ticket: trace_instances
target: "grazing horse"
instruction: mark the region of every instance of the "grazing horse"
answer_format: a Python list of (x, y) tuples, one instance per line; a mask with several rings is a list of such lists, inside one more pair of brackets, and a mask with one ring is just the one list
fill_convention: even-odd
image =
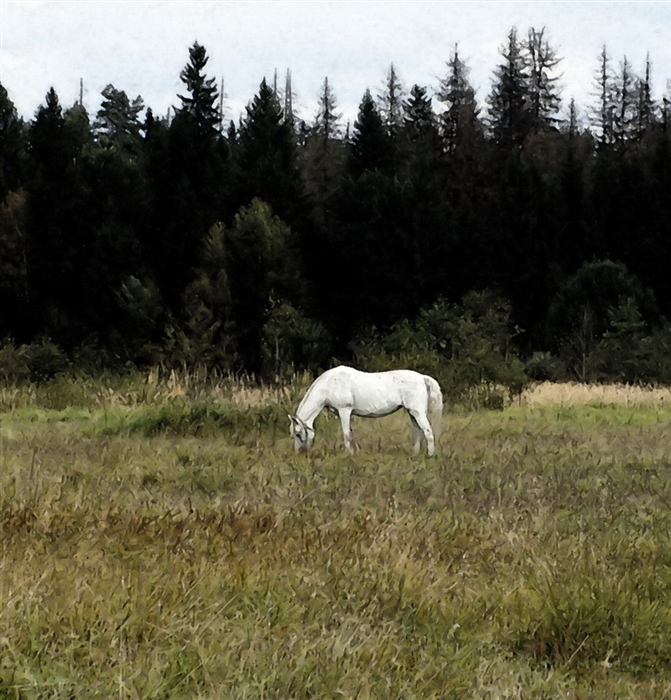
[(442, 394), (438, 382), (431, 377), (409, 370), (399, 370), (371, 373), (363, 372), (347, 366), (339, 366), (325, 372), (315, 380), (300, 403), (295, 415), (289, 415), (296, 452), (308, 450), (313, 444), (315, 435), (314, 422), (321, 411), (326, 408), (339, 415), (346, 449), (351, 451), (358, 446), (352, 437), (351, 416), (379, 417), (388, 415), (402, 408), (408, 412), (413, 426), (415, 454), (420, 451), (421, 437), (425, 438), (428, 456), (433, 455), (435, 448), (434, 434), (428, 414), (438, 419), (442, 412)]

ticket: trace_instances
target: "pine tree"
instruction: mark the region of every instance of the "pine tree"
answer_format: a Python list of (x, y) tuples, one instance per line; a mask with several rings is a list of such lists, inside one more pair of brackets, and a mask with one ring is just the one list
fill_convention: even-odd
[(138, 150), (141, 130), (140, 114), (144, 108), (144, 103), (140, 95), (131, 101), (124, 91), (117, 90), (113, 85), (108, 84), (102, 92), (103, 101), (97, 114), (97, 118), (93, 126), (101, 146), (115, 146), (130, 152)]
[(309, 134), (300, 152), (301, 165), (306, 185), (306, 192), (311, 199), (317, 222), (322, 226), (326, 223), (326, 213), (330, 205), (330, 201), (338, 188), (344, 170), (345, 146), (342, 137), (342, 129), (339, 122), (342, 115), (337, 111), (337, 101), (329, 80), (325, 78), (319, 97), (318, 111)]
[(431, 98), (427, 96), (427, 88), (418, 85), (414, 85), (411, 90), (409, 99), (403, 104), (404, 112), (404, 125), (415, 137), (424, 134), (435, 133), (436, 129), (436, 117), (433, 110)]
[(393, 62), (389, 69), (385, 83), (385, 88), (378, 98), (379, 112), (388, 134), (393, 137), (398, 133), (403, 124), (403, 87)]
[(574, 98), (571, 98), (569, 105), (569, 117), (567, 125), (567, 132), (570, 138), (574, 138), (578, 135), (579, 129), (578, 111)]
[(556, 58), (556, 53), (545, 38), (545, 29), (538, 31), (531, 27), (528, 34), (528, 41), (527, 46), (529, 69), (529, 103), (533, 129), (540, 132), (557, 127), (560, 120), (557, 116), (561, 106), (561, 98), (557, 87), (558, 77), (551, 75), (562, 59)]
[(617, 102), (615, 111), (614, 128), (615, 141), (620, 144), (630, 140), (634, 134), (636, 122), (635, 113), (637, 100), (635, 93), (635, 78), (632, 72), (629, 62), (625, 55), (622, 65), (619, 80), (616, 86), (616, 94)]
[(182, 105), (177, 111), (177, 116), (183, 116), (188, 115), (193, 122), (197, 133), (204, 139), (214, 139), (219, 132), (220, 119), (218, 103), (219, 98), (214, 78), (207, 78), (204, 71), (209, 59), (205, 48), (197, 42), (189, 50), (189, 62), (180, 74), (180, 78), (185, 85), (189, 94), (185, 96), (179, 95)]
[(353, 127), (353, 133), (349, 147), (349, 169), (352, 175), (357, 178), (366, 171), (383, 170), (388, 169), (393, 161), (392, 152), (392, 143), (381, 116), (371, 95), (370, 90), (366, 90), (360, 105), (358, 115)]
[(205, 236), (214, 224), (227, 213), (225, 204), (230, 198), (226, 192), (228, 148), (225, 139), (219, 132), (220, 121), (218, 95), (214, 79), (206, 76), (205, 69), (209, 59), (204, 47), (196, 42), (189, 50), (189, 61), (179, 75), (189, 94), (179, 96), (181, 103), (164, 136), (159, 132), (160, 127), (155, 124), (153, 137), (148, 134), (145, 152), (152, 151), (147, 166), (152, 188), (153, 216), (144, 238), (144, 246), (157, 280), (161, 294), (172, 312), (178, 314), (184, 288), (189, 281)]
[(8, 192), (18, 190), (25, 176), (25, 137), (23, 121), (19, 117), (15, 107), (6, 90), (0, 82), (0, 202), (3, 201)]
[(501, 49), (503, 61), (495, 70), (495, 81), (488, 100), (489, 106), (489, 128), (494, 141), (506, 147), (521, 144), (532, 128), (532, 115), (529, 105), (530, 96), (529, 75), (529, 65), (522, 46), (517, 36), (517, 31), (514, 27), (509, 33), (507, 45)]
[(635, 129), (635, 137), (640, 141), (645, 135), (650, 133), (657, 123), (657, 107), (652, 96), (652, 67), (649, 53), (646, 57), (646, 61), (644, 77), (637, 80), (636, 85)]
[(51, 88), (46, 95), (45, 104), (38, 108), (28, 133), (32, 172), (28, 211), (26, 252), (27, 260), (27, 276), (34, 333), (48, 333), (55, 341), (69, 345), (78, 344), (86, 330), (84, 321), (87, 311), (87, 298), (82, 288), (80, 272), (83, 268), (86, 245), (90, 240), (90, 228), (83, 209), (84, 187), (81, 176), (82, 157), (82, 145), (66, 118), (55, 90)]
[(292, 224), (302, 215), (302, 189), (297, 162), (297, 146), (292, 124), (284, 119), (283, 111), (276, 94), (264, 79), (257, 94), (247, 108), (238, 133), (238, 141), (235, 151), (237, 187), (236, 200), (239, 206), (247, 206), (255, 196), (268, 203), (279, 216)]
[(614, 143), (616, 139), (617, 88), (611, 67), (611, 60), (604, 44), (600, 56), (599, 68), (595, 76), (595, 82), (598, 92), (598, 106), (594, 112), (592, 120), (597, 132), (597, 137), (601, 145), (608, 145)]
[(262, 368), (263, 327), (269, 317), (274, 302), (283, 300), (296, 301), (300, 288), (299, 272), (300, 266), (295, 235), (285, 222), (275, 215), (267, 203), (254, 199), (248, 207), (243, 207), (234, 218), (233, 226), (225, 232), (227, 285), (230, 290), (230, 321), (237, 354), (242, 363), (241, 369), (258, 376)]
[(426, 87), (414, 85), (411, 90), (409, 99), (404, 103), (404, 126), (402, 134), (403, 138), (401, 147), (403, 154), (404, 171), (417, 188), (419, 180), (423, 181), (422, 188), (428, 180), (438, 175), (438, 158), (441, 153), (441, 141), (437, 125), (437, 118), (433, 110), (432, 101), (428, 96)]
[(468, 80), (469, 71), (464, 62), (460, 59), (457, 46), (455, 46), (454, 54), (448, 62), (449, 73), (441, 82), (437, 96), (438, 100), (444, 104), (445, 109), (440, 118), (440, 125), (442, 137), (447, 151), (453, 153), (461, 147), (467, 148), (483, 136), (483, 130), (479, 118), (479, 109), (476, 101), (475, 92)]
[(284, 108), (283, 113), (284, 121), (292, 126), (292, 129), (295, 122), (295, 117), (293, 103), (294, 94), (293, 91), (291, 70), (287, 69), (285, 82), (284, 103)]
[(339, 122), (342, 117), (342, 113), (338, 113), (336, 97), (327, 77), (325, 77), (320, 94), (318, 105), (319, 105), (313, 128), (315, 134), (327, 140), (342, 137), (342, 129)]

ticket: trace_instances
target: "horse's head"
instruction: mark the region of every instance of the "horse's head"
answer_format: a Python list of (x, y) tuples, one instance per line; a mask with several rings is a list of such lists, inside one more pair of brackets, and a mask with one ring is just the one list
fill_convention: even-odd
[(290, 431), (294, 441), (295, 452), (305, 452), (313, 445), (315, 433), (314, 429), (310, 427), (301, 419), (293, 415), (288, 415), (291, 423)]

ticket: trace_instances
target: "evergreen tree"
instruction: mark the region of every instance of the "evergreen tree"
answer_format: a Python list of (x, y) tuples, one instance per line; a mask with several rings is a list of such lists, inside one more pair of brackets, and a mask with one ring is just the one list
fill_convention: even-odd
[(297, 160), (297, 146), (292, 124), (286, 121), (277, 95), (264, 79), (257, 94), (246, 110), (246, 114), (240, 126), (235, 154), (237, 189), (236, 202), (241, 206), (247, 206), (255, 197), (268, 203), (281, 218), (294, 225), (302, 215), (302, 189)]
[(637, 100), (635, 92), (635, 77), (632, 72), (630, 65), (625, 55), (622, 65), (619, 80), (616, 85), (616, 107), (614, 111), (614, 138), (616, 143), (623, 143), (632, 139), (635, 130), (636, 122), (635, 113)]
[(295, 117), (293, 105), (293, 100), (294, 96), (292, 84), (292, 77), (291, 70), (287, 69), (285, 82), (284, 103), (283, 117), (285, 121), (293, 127), (295, 123)]
[(636, 95), (634, 136), (639, 141), (652, 131), (657, 123), (657, 107), (652, 96), (652, 79), (651, 75), (652, 71), (650, 57), (648, 54), (646, 61), (644, 77), (636, 80)]
[(608, 145), (614, 143), (616, 139), (616, 113), (618, 100), (616, 83), (611, 67), (611, 60), (604, 44), (600, 56), (599, 68), (595, 76), (595, 82), (598, 92), (598, 105), (592, 117), (592, 121), (596, 129), (598, 141), (602, 145)]
[(506, 147), (520, 145), (531, 130), (533, 122), (530, 106), (529, 65), (522, 45), (517, 36), (517, 31), (514, 27), (509, 33), (507, 45), (501, 49), (503, 61), (496, 69), (493, 87), (488, 99), (489, 109), (488, 121), (491, 134), (495, 142)]
[(154, 146), (148, 161), (148, 174), (152, 182), (154, 216), (143, 237), (144, 247), (148, 254), (151, 268), (155, 273), (162, 295), (174, 315), (178, 313), (184, 288), (189, 281), (205, 236), (216, 221), (227, 214), (226, 203), (229, 198), (226, 193), (228, 146), (219, 131), (219, 117), (218, 94), (213, 79), (206, 76), (205, 69), (209, 59), (204, 47), (196, 42), (189, 50), (189, 61), (179, 75), (189, 94), (179, 96), (182, 103), (163, 138), (156, 124), (151, 125), (155, 133), (147, 132), (147, 139), (153, 139)]
[(226, 238), (228, 234), (223, 224), (217, 223), (210, 231), (204, 241), (194, 279), (186, 288), (183, 297), (183, 318), (180, 341), (180, 359), (190, 365), (203, 366), (210, 368), (217, 367), (231, 371), (239, 368), (239, 359), (236, 354), (235, 339), (236, 326), (232, 318), (232, 300), (228, 270), (229, 263)]
[(33, 333), (47, 333), (56, 341), (71, 346), (80, 343), (87, 331), (87, 294), (91, 291), (82, 288), (82, 274), (86, 267), (86, 247), (90, 239), (90, 223), (82, 203), (85, 193), (81, 175), (82, 157), (82, 144), (72, 126), (65, 116), (54, 88), (48, 91), (44, 105), (39, 107), (29, 130), (29, 149), (33, 171), (31, 179), (27, 229), (27, 276), (32, 314)]
[(28, 296), (26, 258), (26, 224), (25, 220), (27, 196), (24, 191), (8, 192), (0, 203), (0, 307), (4, 310), (0, 316), (0, 338), (11, 337), (20, 343), (30, 340), (30, 329), (26, 327)]
[(383, 170), (388, 169), (393, 161), (391, 140), (382, 119), (369, 90), (366, 90), (360, 105), (357, 118), (353, 127), (353, 133), (349, 147), (349, 169), (352, 176), (356, 178), (366, 171)]
[(584, 264), (561, 285), (548, 307), (548, 331), (553, 348), (558, 352), (575, 377), (582, 381), (589, 381), (597, 378), (594, 373), (596, 357), (595, 351), (609, 328), (613, 313), (624, 305), (630, 305), (638, 320), (649, 326), (659, 322), (659, 314), (654, 293), (643, 285), (638, 277), (630, 272), (626, 265), (608, 260), (600, 260)]
[(338, 112), (336, 98), (327, 78), (325, 78), (319, 98), (318, 111), (312, 128), (300, 153), (301, 166), (306, 185), (306, 194), (311, 198), (317, 220), (322, 227), (325, 223), (330, 201), (338, 188), (344, 170), (345, 148), (342, 138), (342, 129), (339, 121), (342, 115)]
[(529, 68), (529, 104), (533, 129), (542, 132), (556, 127), (560, 121), (557, 115), (561, 106), (561, 98), (557, 89), (558, 76), (551, 75), (562, 59), (556, 58), (556, 53), (545, 38), (545, 29), (538, 31), (531, 27), (528, 36), (527, 48)]
[(108, 84), (102, 92), (103, 101), (97, 115), (97, 119), (93, 125), (100, 145), (120, 148), (129, 152), (134, 152), (138, 150), (141, 130), (140, 114), (144, 108), (144, 103), (140, 95), (131, 101), (124, 91), (117, 90), (113, 85)]
[(218, 105), (219, 98), (214, 78), (207, 78), (205, 74), (205, 68), (209, 60), (206, 49), (196, 41), (189, 50), (189, 62), (180, 73), (180, 78), (185, 85), (188, 92), (187, 96), (179, 95), (182, 105), (177, 111), (177, 117), (188, 117), (193, 124), (196, 133), (204, 140), (214, 139), (218, 133), (220, 122), (220, 111)]
[(24, 180), (26, 167), (25, 158), (25, 131), (23, 122), (18, 116), (17, 112), (4, 87), (0, 83), (0, 306), (3, 310), (0, 320), (0, 337), (12, 336), (19, 341), (27, 340), (25, 324), (28, 296), (26, 272), (25, 226), (26, 194), (21, 190)]
[(448, 62), (449, 73), (442, 81), (436, 98), (443, 103), (445, 108), (440, 117), (440, 123), (442, 136), (447, 152), (453, 153), (458, 149), (467, 150), (483, 136), (483, 130), (479, 118), (479, 109), (476, 101), (475, 92), (468, 80), (469, 69), (459, 57), (458, 48), (455, 46), (454, 54)]
[(574, 138), (578, 135), (579, 129), (578, 110), (574, 98), (571, 98), (569, 105), (569, 115), (568, 122), (566, 128), (569, 138)]
[(226, 272), (230, 288), (231, 330), (242, 369), (259, 377), (263, 365), (263, 328), (270, 315), (274, 303), (284, 300), (295, 302), (300, 295), (299, 258), (296, 236), (286, 224), (275, 215), (267, 203), (254, 199), (248, 207), (243, 207), (236, 216), (232, 226), (225, 234)]
[(386, 79), (384, 91), (378, 96), (378, 110), (388, 134), (393, 137), (398, 133), (403, 124), (403, 87), (393, 62), (390, 66)]
[(339, 122), (343, 115), (337, 111), (337, 101), (333, 90), (329, 82), (328, 77), (325, 77), (320, 94), (318, 105), (318, 112), (316, 116), (313, 129), (315, 134), (321, 137), (327, 142), (331, 139), (336, 139), (342, 137), (342, 129)]
[(439, 158), (441, 154), (441, 142), (437, 124), (437, 118), (433, 110), (432, 101), (428, 96), (426, 88), (414, 85), (411, 90), (409, 99), (404, 103), (404, 126), (402, 134), (403, 138), (400, 148), (403, 156), (402, 161), (405, 167), (401, 169), (408, 173), (408, 176), (416, 181), (438, 176), (439, 164)]
[(436, 116), (433, 110), (431, 98), (427, 96), (427, 88), (418, 85), (414, 85), (411, 90), (409, 99), (403, 104), (404, 112), (404, 126), (413, 140), (423, 135), (436, 134)]
[(20, 187), (25, 173), (25, 138), (23, 121), (18, 117), (16, 109), (4, 87), (0, 84), (0, 203), (4, 199), (8, 192), (16, 190)]

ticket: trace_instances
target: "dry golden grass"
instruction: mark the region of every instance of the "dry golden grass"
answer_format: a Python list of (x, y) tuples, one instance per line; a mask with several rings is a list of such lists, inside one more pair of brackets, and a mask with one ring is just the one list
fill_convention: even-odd
[(519, 400), (519, 404), (530, 406), (599, 404), (623, 404), (627, 405), (652, 404), (663, 406), (671, 406), (671, 387), (646, 387), (621, 384), (583, 384), (575, 382), (557, 383), (545, 382), (537, 384), (523, 392)]

